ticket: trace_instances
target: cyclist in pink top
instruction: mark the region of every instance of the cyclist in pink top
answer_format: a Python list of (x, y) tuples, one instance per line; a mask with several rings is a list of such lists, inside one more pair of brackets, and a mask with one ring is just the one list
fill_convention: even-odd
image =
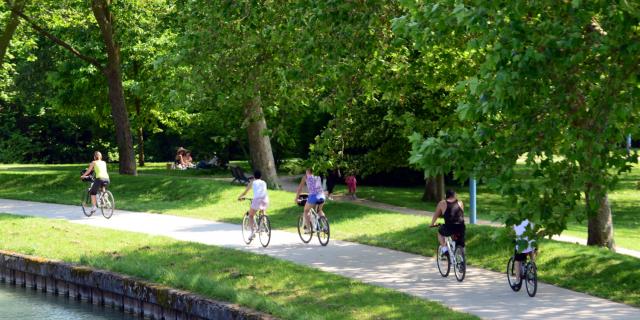
[(304, 215), (305, 225), (309, 231), (310, 227), (309, 223), (310, 219), (309, 212), (313, 206), (318, 205), (318, 214), (321, 216), (325, 216), (323, 211), (323, 207), (325, 200), (325, 195), (322, 186), (321, 178), (313, 174), (313, 170), (307, 167), (305, 176), (303, 176), (297, 189), (296, 194), (295, 202), (298, 203), (300, 194), (304, 185), (306, 184), (309, 194), (307, 201), (304, 207)]

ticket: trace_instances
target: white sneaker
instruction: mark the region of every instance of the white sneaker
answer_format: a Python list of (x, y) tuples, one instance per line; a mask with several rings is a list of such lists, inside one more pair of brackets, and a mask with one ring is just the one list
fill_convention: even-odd
[(447, 253), (448, 252), (448, 248), (446, 247), (440, 247), (440, 254), (443, 255)]
[(249, 235), (249, 240), (253, 240), (255, 237), (255, 231), (252, 230), (250, 236)]

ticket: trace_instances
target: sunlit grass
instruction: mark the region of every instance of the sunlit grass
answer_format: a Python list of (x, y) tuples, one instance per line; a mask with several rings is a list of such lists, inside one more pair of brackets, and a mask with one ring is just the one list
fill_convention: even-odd
[[(240, 223), (248, 203), (235, 201), (245, 187), (218, 180), (156, 175), (134, 177), (112, 174), (112, 184), (110, 188), (116, 196), (117, 208)], [(543, 242), (539, 268), (542, 281), (606, 298), (640, 306), (640, 259), (615, 254), (596, 248), (581, 247), (565, 243)], [(369, 208), (350, 203), (330, 202), (324, 207), (331, 223), (333, 239), (342, 239), (424, 255), (431, 256), (436, 245), (435, 230), (427, 228), (428, 218)], [(55, 174), (46, 173), (26, 175), (21, 172), (8, 172), (0, 165), (0, 197), (71, 204), (78, 204), (82, 190), (87, 185), (80, 182), (77, 176), (77, 167), (66, 167), (67, 172), (57, 170)], [(511, 240), (499, 235), (501, 228), (469, 226), (468, 235), (468, 252), (470, 264), (502, 272), (511, 252)], [(271, 204), (269, 210), (273, 228), (294, 231), (301, 208), (295, 205), (293, 193), (279, 191), (270, 191)], [(613, 277), (609, 272), (616, 272), (633, 276), (635, 280)], [(576, 261), (573, 265), (557, 263), (558, 259), (564, 261)], [(499, 207), (499, 197), (495, 197), (493, 206)], [(612, 262), (603, 265), (600, 260), (606, 258)], [(48, 166), (41, 166), (42, 171), (49, 171)], [(616, 233), (623, 228), (617, 226)]]
[(266, 256), (188, 242), (183, 242), (162, 237), (83, 226), (63, 221), (0, 214), (0, 248), (32, 255), (62, 260), (131, 275), (154, 282), (198, 293), (213, 299), (228, 301), (269, 313), (284, 319), (420, 319), (431, 318), (454, 319), (473, 319), (473, 316), (453, 311), (439, 304), (389, 290)]
[[(640, 165), (635, 165), (631, 172), (622, 175), (616, 188), (608, 195), (612, 208), (616, 246), (640, 251), (640, 191), (639, 187), (640, 179)], [(399, 187), (363, 186), (358, 186), (358, 197), (375, 201), (418, 210), (434, 211), (436, 204), (432, 202), (423, 202), (421, 198), (424, 190), (420, 187), (403, 188)], [(483, 185), (479, 185), (477, 191), (477, 219), (495, 221), (499, 216), (513, 211), (515, 205)], [(579, 222), (574, 220), (563, 234), (586, 239), (587, 235), (587, 228), (586, 221)], [(463, 187), (454, 187), (459, 197), (467, 207), (468, 216), (469, 197), (468, 186)], [(341, 185), (336, 188), (338, 195), (346, 192), (345, 187)]]

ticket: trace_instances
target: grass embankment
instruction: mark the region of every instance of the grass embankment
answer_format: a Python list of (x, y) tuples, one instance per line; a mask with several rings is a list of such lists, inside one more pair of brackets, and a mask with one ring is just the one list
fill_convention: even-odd
[[(245, 204), (234, 201), (244, 188), (213, 180), (152, 176), (131, 177), (113, 174), (111, 188), (116, 198), (118, 208), (194, 217), (236, 223), (240, 223)], [(640, 306), (640, 259), (612, 253), (606, 250), (550, 241), (544, 241), (538, 262), (541, 280), (567, 288), (634, 305)], [(435, 229), (427, 229), (426, 218), (368, 208), (348, 203), (329, 203), (326, 208), (331, 224), (333, 238), (346, 240), (430, 256), (436, 245)], [(72, 204), (77, 204), (83, 185), (77, 178), (75, 166), (0, 166), (0, 197)], [(498, 234), (501, 229), (479, 226), (468, 226), (468, 254), (470, 264), (502, 272), (511, 253), (511, 241)], [(270, 191), (271, 205), (269, 213), (275, 228), (293, 231), (301, 208), (294, 205), (293, 193), (278, 191)]]
[(420, 319), (431, 318), (454, 319), (475, 319), (474, 316), (453, 311), (437, 303), (427, 301), (387, 289), (365, 284), (342, 277), (266, 256), (217, 247), (179, 241), (167, 238), (79, 225), (64, 221), (0, 214), (0, 248), (14, 251), (118, 272), (169, 286), (188, 290), (215, 299), (233, 302), (286, 319)]
[[(640, 165), (634, 165), (631, 171), (620, 176), (620, 180), (615, 189), (608, 195), (612, 208), (616, 244), (621, 247), (640, 251), (640, 201), (640, 191), (637, 186), (640, 181)], [(415, 209), (431, 211), (435, 210), (435, 203), (428, 203), (420, 201), (424, 188), (416, 187), (399, 188), (401, 187), (358, 186), (358, 197), (389, 204)], [(486, 185), (479, 185), (477, 203), (478, 219), (493, 220), (500, 214), (505, 214), (513, 211), (514, 205), (499, 195), (490, 190)], [(575, 222), (570, 223), (567, 230), (562, 234), (586, 239), (587, 235), (586, 221), (581, 223)], [(468, 205), (469, 201), (468, 187), (456, 189), (461, 200)], [(336, 192), (341, 194), (346, 192), (345, 186), (337, 186)]]

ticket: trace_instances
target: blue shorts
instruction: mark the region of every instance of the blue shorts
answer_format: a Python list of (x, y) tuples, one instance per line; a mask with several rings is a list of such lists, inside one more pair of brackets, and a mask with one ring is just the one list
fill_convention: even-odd
[(312, 205), (320, 204), (324, 203), (325, 199), (325, 198), (324, 194), (310, 194), (306, 202)]

